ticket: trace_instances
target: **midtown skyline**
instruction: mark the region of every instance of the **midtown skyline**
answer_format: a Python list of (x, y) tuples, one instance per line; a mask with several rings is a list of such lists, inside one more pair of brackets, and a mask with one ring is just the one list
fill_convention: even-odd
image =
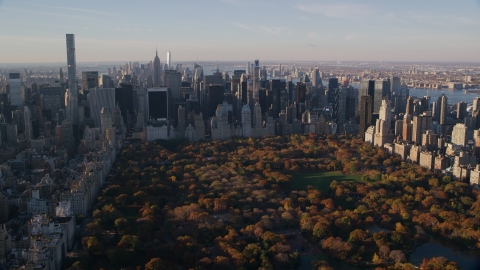
[(475, 50), (480, 38), (474, 34), (480, 24), (478, 17), (480, 1), (467, 0), (460, 5), (454, 5), (449, 1), (433, 1), (390, 3), (375, 1), (365, 1), (361, 3), (350, 1), (249, 1), (225, 0), (198, 2), (199, 1), (159, 3), (144, 0), (139, 7), (125, 4), (121, 1), (95, 3), (91, 1), (68, 3), (57, 1), (44, 1), (40, 4), (32, 1), (0, 1), (0, 58), (3, 63), (28, 63), (65, 62), (64, 43), (64, 33), (76, 33), (76, 47), (82, 48), (77, 55), (78, 62), (84, 62), (128, 60), (151, 61), (157, 45), (162, 64), (166, 61), (167, 52), (170, 48), (173, 63), (183, 61), (245, 61), (261, 57), (265, 61), (388, 61), (479, 62), (480, 56)]

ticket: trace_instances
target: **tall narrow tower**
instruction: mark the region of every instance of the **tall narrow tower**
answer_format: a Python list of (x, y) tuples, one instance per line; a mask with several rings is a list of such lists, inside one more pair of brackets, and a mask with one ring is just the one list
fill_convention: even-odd
[(252, 79), (253, 81), (253, 96), (256, 101), (259, 99), (259, 91), (258, 91), (260, 87), (259, 83), (260, 77), (260, 73), (259, 60), (255, 60), (254, 62), (255, 62)]
[(76, 77), (76, 67), (75, 44), (75, 39), (74, 34), (66, 34), (67, 57), (68, 73), (68, 87), (70, 95), (67, 106), (67, 114), (70, 119), (74, 125), (78, 123), (78, 93)]
[(448, 99), (447, 98), (443, 93), (440, 98), (440, 121), (439, 121), (441, 125), (446, 124), (447, 106)]
[(171, 53), (169, 48), (169, 51), (167, 53), (167, 65), (169, 71), (171, 68)]
[(156, 55), (154, 59), (153, 66), (153, 86), (156, 87), (160, 87), (161, 83), (161, 66), (160, 59), (158, 56), (158, 50), (156, 50)]
[(63, 83), (64, 81), (64, 76), (62, 68), (60, 66), (59, 75), (59, 83)]

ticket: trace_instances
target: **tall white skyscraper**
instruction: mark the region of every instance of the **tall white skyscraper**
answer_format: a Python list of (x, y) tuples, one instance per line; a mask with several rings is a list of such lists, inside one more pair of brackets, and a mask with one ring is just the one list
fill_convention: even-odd
[(381, 104), (379, 112), (379, 118), (376, 123), (375, 132), (374, 145), (382, 147), (385, 143), (393, 141), (393, 138), (390, 133), (391, 119), (391, 108), (390, 101), (383, 99)]
[(21, 92), (22, 81), (20, 72), (10, 72), (9, 75), (10, 95), (11, 106), (18, 106), (18, 110), (22, 104), (22, 97)]
[(167, 62), (168, 70), (172, 69), (171, 68), (171, 54), (170, 49), (167, 53)]
[(68, 87), (70, 94), (68, 101), (67, 107), (69, 108), (70, 112), (70, 119), (74, 125), (78, 123), (78, 93), (76, 77), (76, 68), (75, 45), (75, 39), (74, 34), (66, 34), (67, 57), (68, 73)]

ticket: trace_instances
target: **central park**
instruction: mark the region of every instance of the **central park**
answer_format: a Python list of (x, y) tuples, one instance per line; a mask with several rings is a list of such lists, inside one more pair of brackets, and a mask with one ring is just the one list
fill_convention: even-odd
[[(123, 148), (86, 224), (84, 233), (77, 238), (83, 247), (81, 256), (69, 259), (70, 269), (339, 269), (417, 269), (469, 269), (477, 261), (466, 258), (480, 255), (477, 250), (480, 246), (480, 192), (471, 189), (467, 183), (452, 181), (450, 177), (409, 164), (379, 148), (367, 144), (355, 137), (306, 134), (260, 138), (237, 138), (226, 141), (214, 141), (190, 143), (180, 140), (146, 142), (132, 141)], [(445, 250), (462, 250), (455, 256), (450, 256)], [(428, 251), (437, 248), (438, 253)]]

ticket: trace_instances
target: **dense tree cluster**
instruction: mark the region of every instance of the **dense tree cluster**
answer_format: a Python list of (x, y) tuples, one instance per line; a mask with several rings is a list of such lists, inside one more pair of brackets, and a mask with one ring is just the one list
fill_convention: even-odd
[[(329, 259), (313, 261), (312, 267), (318, 269), (332, 269), (332, 263), (339, 260), (352, 264), (395, 269), (412, 269), (412, 265), (406, 262), (406, 254), (425, 241), (430, 233), (454, 241), (459, 245), (480, 248), (480, 193), (471, 190), (466, 183), (454, 182), (448, 177), (428, 172), (418, 166), (404, 163), (401, 159), (352, 137), (308, 134), (254, 139), (237, 138), (226, 141), (191, 143), (180, 141), (136, 142), (124, 148), (93, 212), (93, 218), (86, 226), (83, 240), (84, 256), (72, 268), (96, 268), (187, 269), (297, 269), (303, 256), (321, 254)], [(362, 182), (333, 181), (328, 191), (321, 191), (309, 186), (302, 190), (291, 190), (293, 175), (300, 172), (322, 172), (341, 171), (348, 174), (361, 174)], [(456, 268), (456, 264), (440, 257), (423, 261), (426, 269)]]

